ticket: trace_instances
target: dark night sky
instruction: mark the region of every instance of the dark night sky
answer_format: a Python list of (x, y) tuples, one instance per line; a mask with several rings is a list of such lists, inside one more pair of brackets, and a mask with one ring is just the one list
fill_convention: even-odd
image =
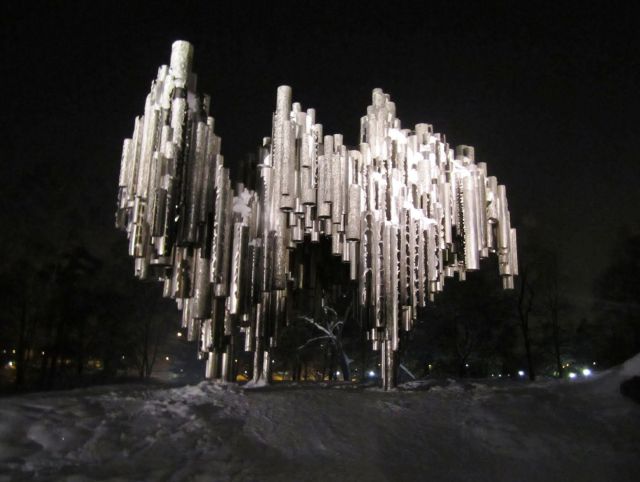
[(58, 249), (73, 239), (92, 244), (91, 251), (105, 257), (108, 241), (120, 236), (112, 227), (122, 139), (131, 135), (134, 116), (142, 113), (145, 95), (159, 65), (168, 62), (171, 43), (179, 38), (193, 42), (200, 89), (212, 95), (212, 112), (227, 164), (231, 165), (269, 134), (277, 85), (288, 84), (303, 107), (315, 107), (326, 132), (344, 132), (347, 145), (357, 143), (360, 116), (364, 114), (374, 86), (390, 93), (405, 127), (428, 121), (453, 144), (474, 144), (477, 156), (507, 188), (513, 224), (524, 232), (535, 232), (545, 245), (557, 248), (574, 297), (591, 297), (593, 278), (608, 262), (616, 234), (623, 225), (638, 229), (640, 204), (637, 114), (640, 110), (638, 15), (623, 3), (601, 2), (506, 2), (388, 3), (357, 2), (297, 2), (275, 7), (256, 2), (250, 4), (210, 2), (204, 10), (190, 2), (172, 2), (172, 8), (138, 2), (66, 2), (63, 7), (45, 9), (16, 2), (2, 2), (2, 88), (0, 168), (2, 247), (5, 253), (33, 238), (48, 239)]

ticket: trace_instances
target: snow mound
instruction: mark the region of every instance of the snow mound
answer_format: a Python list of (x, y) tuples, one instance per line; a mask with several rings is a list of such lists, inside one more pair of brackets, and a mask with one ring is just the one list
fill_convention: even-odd
[(620, 384), (634, 376), (640, 376), (640, 353), (639, 353), (622, 364), (594, 375), (587, 383), (593, 392), (602, 395), (613, 395), (622, 396), (620, 393)]
[[(584, 384), (569, 382), (534, 384), (503, 381), (499, 383), (449, 380), (413, 381), (391, 392), (351, 385), (277, 385), (248, 390), (233, 384), (207, 382), (175, 388), (133, 385), (20, 396), (0, 399), (0, 480), (181, 480), (246, 481), (305, 480), (376, 481), (398, 480), (489, 481), (536, 480), (634, 481), (640, 468), (640, 408), (619, 396), (593, 396)], [(621, 377), (636, 372), (638, 359), (616, 371)]]
[(269, 385), (267, 383), (264, 378), (261, 378), (256, 381), (252, 380), (248, 381), (247, 383), (243, 385), (243, 389), (250, 389), (263, 388)]
[(634, 376), (640, 376), (640, 353), (639, 353), (622, 364), (619, 368), (619, 372), (620, 376), (625, 378), (630, 378)]

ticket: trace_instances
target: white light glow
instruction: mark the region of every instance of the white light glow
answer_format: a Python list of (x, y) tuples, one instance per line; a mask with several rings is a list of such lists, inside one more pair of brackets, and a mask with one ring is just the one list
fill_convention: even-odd
[(521, 370), (519, 372), (518, 370), (518, 374), (520, 377), (524, 377), (525, 376), (525, 372)]
[(583, 376), (585, 376), (586, 377), (591, 375), (592, 373), (590, 369), (588, 368), (584, 368), (582, 371)]
[(571, 372), (570, 371), (569, 375), (568, 375), (570, 379), (575, 379), (577, 375), (575, 374), (577, 373)]

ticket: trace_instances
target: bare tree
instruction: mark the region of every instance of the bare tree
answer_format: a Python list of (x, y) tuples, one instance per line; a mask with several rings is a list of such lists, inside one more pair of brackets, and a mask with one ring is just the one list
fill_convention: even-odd
[(530, 328), (530, 319), (533, 307), (535, 296), (535, 292), (531, 282), (531, 267), (527, 266), (520, 270), (517, 309), (519, 323), (523, 337), (528, 368), (528, 376), (531, 381), (535, 380), (535, 372), (532, 355)]
[(467, 317), (455, 322), (456, 344), (456, 350), (458, 361), (458, 373), (461, 378), (465, 376), (466, 374), (469, 358), (475, 349), (477, 338), (474, 334)]
[(550, 257), (546, 272), (546, 278), (544, 298), (544, 303), (546, 306), (546, 312), (551, 329), (551, 338), (553, 347), (554, 359), (556, 366), (556, 371), (559, 378), (563, 378), (563, 369), (561, 357), (561, 329), (559, 316), (560, 304), (559, 276), (556, 256), (554, 252)]
[(297, 348), (301, 350), (314, 343), (323, 342), (327, 342), (327, 351), (325, 355), (330, 353), (330, 378), (333, 379), (334, 369), (334, 361), (336, 356), (341, 369), (344, 381), (351, 380), (350, 364), (352, 360), (347, 355), (344, 349), (342, 338), (342, 333), (346, 319), (348, 319), (351, 309), (351, 304), (348, 307), (342, 320), (340, 319), (336, 311), (332, 308), (326, 305), (322, 307), (323, 316), (319, 322), (307, 316), (300, 316), (299, 318), (305, 321), (317, 330), (320, 334), (310, 339), (304, 344)]
[[(134, 362), (140, 378), (149, 378), (153, 371), (154, 366), (157, 360), (159, 351), (166, 339), (171, 327), (175, 322), (172, 318), (172, 313), (163, 310), (163, 307), (148, 303), (142, 303), (138, 308), (138, 320), (133, 332), (133, 348)], [(143, 295), (145, 300), (153, 300), (157, 295), (155, 286), (149, 286), (145, 291)], [(154, 309), (150, 309), (149, 306), (154, 306)]]
[(160, 341), (160, 333), (156, 326), (157, 323), (154, 319), (152, 315), (146, 315), (141, 324), (141, 336), (137, 347), (135, 360), (137, 365), (140, 378), (148, 378), (151, 376), (157, 357)]

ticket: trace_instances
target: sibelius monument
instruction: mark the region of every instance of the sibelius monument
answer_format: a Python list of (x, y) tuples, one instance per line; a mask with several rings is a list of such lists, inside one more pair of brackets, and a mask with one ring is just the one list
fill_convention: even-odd
[(375, 351), (379, 351), (382, 385), (386, 389), (396, 385), (397, 349), (417, 319), (419, 311), (443, 288), (447, 277), (465, 278), (466, 272), (480, 269), (480, 259), (496, 254), (504, 289), (512, 288), (517, 270), (516, 230), (511, 228), (505, 186), (488, 174), (486, 164), (475, 160), (473, 147), (461, 145), (451, 149), (444, 136), (433, 132), (431, 124), (418, 124), (412, 129), (402, 129), (393, 101), (380, 89), (373, 89), (372, 102), (360, 122), (360, 141), (357, 147), (347, 147), (341, 134), (325, 135), (313, 109), (302, 110), (288, 86), (278, 87), (271, 136), (263, 138), (256, 160), (242, 171), (241, 180), (233, 185), (222, 156), (209, 109), (210, 97), (198, 93), (192, 66), (193, 48), (187, 41), (174, 42), (169, 66), (161, 66), (145, 102), (144, 115), (136, 118), (132, 138), (124, 140), (115, 226), (127, 232), (130, 255), (135, 258), (135, 277), (161, 281), (165, 296), (176, 300), (189, 339), (198, 341), (198, 355), (206, 360), (206, 378), (233, 380), (235, 349), (253, 352), (253, 381), (270, 380), (271, 349), (277, 345), (279, 333), (299, 306), (321, 306), (333, 297), (349, 295), (356, 298), (354, 316)]

